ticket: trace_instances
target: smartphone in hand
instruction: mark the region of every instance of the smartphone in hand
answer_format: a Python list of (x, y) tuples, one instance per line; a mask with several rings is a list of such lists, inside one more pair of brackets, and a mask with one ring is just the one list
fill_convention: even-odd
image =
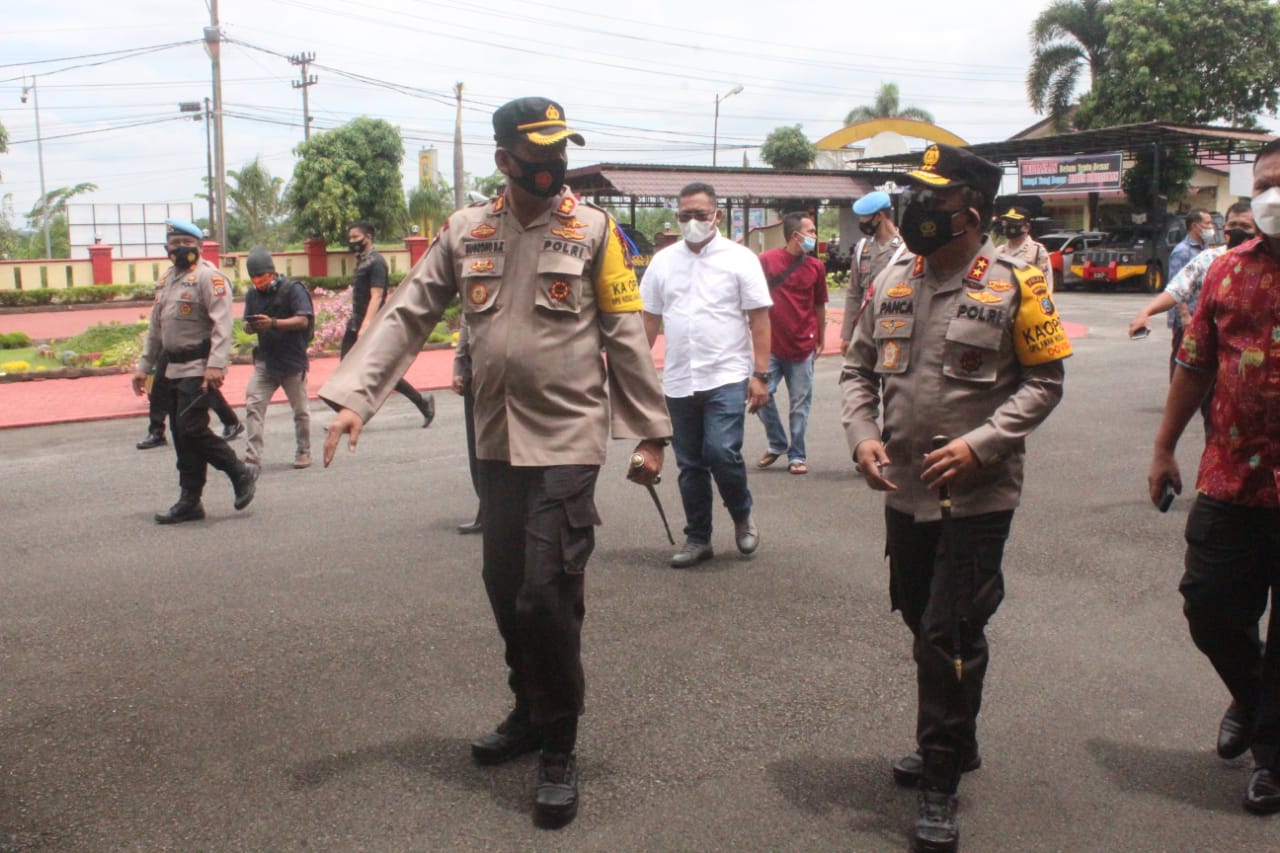
[(1170, 508), (1175, 498), (1175, 492), (1171, 482), (1165, 481), (1161, 491), (1159, 502), (1157, 506), (1158, 510), (1163, 513), (1167, 512)]

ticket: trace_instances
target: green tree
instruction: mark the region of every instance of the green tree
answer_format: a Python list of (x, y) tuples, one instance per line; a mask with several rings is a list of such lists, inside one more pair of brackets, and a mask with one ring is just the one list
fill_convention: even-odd
[(1087, 107), (1090, 126), (1157, 120), (1179, 123), (1208, 124), (1223, 121), (1242, 127), (1257, 127), (1257, 113), (1275, 114), (1280, 101), (1276, 88), (1280, 87), (1280, 8), (1268, 0), (1113, 0), (1107, 13), (1106, 67)]
[(1106, 64), (1108, 31), (1105, 19), (1110, 6), (1105, 0), (1055, 0), (1033, 22), (1030, 33), (1033, 55), (1026, 82), (1028, 98), (1036, 112), (1049, 114), (1058, 130), (1067, 129), (1069, 115), (1075, 103), (1074, 95), (1084, 71), (1088, 69), (1092, 91), (1097, 91)]
[[(8, 138), (8, 134), (6, 129), (1, 122), (0, 125), (0, 154), (7, 152)], [(4, 176), (0, 172), (0, 180)]]
[(314, 135), (295, 149), (300, 158), (287, 192), (287, 200), (294, 214), (294, 224), (301, 234), (318, 236), (330, 243), (344, 242), (347, 228), (353, 220), (369, 221), (381, 235), (390, 236), (403, 229), (407, 218), (401, 173), (404, 151), (398, 128), (380, 119), (360, 117), (334, 130)]
[(845, 116), (845, 124), (849, 125), (878, 118), (897, 118), (912, 119), (929, 123), (934, 121), (932, 114), (925, 110), (914, 106), (901, 108), (897, 83), (882, 83), (872, 106), (865, 105), (854, 108)]
[(257, 157), (241, 169), (228, 171), (229, 182), (227, 190), (228, 212), (227, 233), (229, 250), (243, 250), (258, 245), (276, 248), (284, 242), (283, 225), (289, 209), (282, 197), (284, 178), (273, 177)]
[(83, 182), (70, 187), (61, 187), (48, 191), (32, 208), (26, 216), (31, 232), (27, 237), (24, 244), (18, 247), (17, 256), (24, 258), (41, 258), (45, 257), (44, 231), (47, 225), (50, 234), (51, 258), (67, 258), (70, 254), (69, 228), (66, 216), (66, 207), (70, 200), (76, 196), (97, 190), (97, 185), (90, 182)]
[(772, 167), (778, 169), (799, 169), (807, 167), (817, 157), (817, 149), (804, 134), (800, 125), (778, 127), (768, 135), (761, 148), (761, 158)]
[(454, 200), (452, 188), (443, 178), (437, 178), (435, 185), (420, 186), (408, 192), (407, 203), (408, 215), (411, 223), (423, 225), (424, 235), (433, 232), (435, 228), (445, 220), (454, 209)]

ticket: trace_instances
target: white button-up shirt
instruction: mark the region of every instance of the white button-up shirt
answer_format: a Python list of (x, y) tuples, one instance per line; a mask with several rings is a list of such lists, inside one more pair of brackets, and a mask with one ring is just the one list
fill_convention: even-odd
[(644, 312), (663, 317), (665, 344), (663, 384), (665, 396), (679, 398), (745, 380), (753, 370), (753, 349), (746, 311), (771, 307), (772, 301), (761, 265), (754, 252), (717, 234), (699, 253), (691, 252), (683, 241), (656, 252), (640, 283)]

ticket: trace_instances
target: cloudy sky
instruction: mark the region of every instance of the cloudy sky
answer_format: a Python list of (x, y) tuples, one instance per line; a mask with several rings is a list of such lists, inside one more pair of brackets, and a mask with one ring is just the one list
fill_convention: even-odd
[[(571, 167), (606, 162), (710, 165), (715, 98), (741, 83), (743, 91), (721, 102), (719, 164), (760, 164), (757, 148), (772, 128), (799, 123), (813, 141), (839, 129), (849, 108), (871, 102), (881, 82), (897, 82), (905, 104), (931, 110), (937, 123), (973, 143), (1002, 139), (1038, 120), (1025, 101), (1024, 80), (1029, 58), (1028, 28), (1048, 0), (911, 4), (878, 3), (790, 4), (757, 0), (721, 3), (662, 0), (589, 6), (539, 0), (369, 0), (221, 0), (219, 13), (226, 44), (223, 63), (227, 167), (234, 170), (259, 155), (273, 174), (289, 178), (302, 134), (302, 105), (289, 55), (314, 51), (318, 83), (309, 89), (314, 131), (331, 128), (362, 114), (398, 124), (406, 142), (406, 184), (416, 180), (416, 151), (435, 146), (447, 175), (452, 161), (455, 82), (464, 82), (464, 152), (467, 171), (485, 176), (493, 170), (490, 116), (495, 106), (520, 95), (542, 94), (562, 102), (572, 125), (584, 131), (588, 146), (571, 152)], [(0, 120), (10, 132), (10, 153), (0, 156), (0, 192), (21, 215), (39, 198), (34, 100), (20, 95), (36, 74), (48, 189), (92, 180), (100, 189), (83, 200), (107, 203), (190, 201), (200, 189), (206, 161), (204, 125), (179, 116), (178, 103), (210, 96), (210, 64), (199, 41), (210, 16), (205, 0), (63, 0), (57, 3), (8, 4), (0, 63)], [(148, 53), (89, 56), (189, 42)]]

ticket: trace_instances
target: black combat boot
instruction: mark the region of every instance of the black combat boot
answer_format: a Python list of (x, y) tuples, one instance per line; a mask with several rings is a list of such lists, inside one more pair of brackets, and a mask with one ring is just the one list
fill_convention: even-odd
[(498, 725), (495, 731), (471, 742), (471, 752), (476, 763), (484, 765), (496, 765), (541, 748), (543, 744), (543, 730), (532, 725), (527, 707), (517, 704), (504, 721)]
[(918, 796), (918, 815), (916, 820), (913, 849), (922, 853), (954, 853), (958, 848), (959, 835), (956, 792), (960, 773), (959, 761), (955, 753), (929, 750), (924, 753), (924, 764)]
[(254, 497), (256, 490), (256, 482), (259, 472), (258, 466), (241, 462), (230, 476), (235, 494), (234, 507), (237, 511), (246, 508)]
[(154, 519), (159, 524), (175, 524), (188, 521), (201, 520), (205, 518), (205, 512), (202, 505), (200, 493), (182, 488), (179, 500), (165, 512), (155, 514)]
[(167, 444), (167, 440), (162, 430), (159, 432), (149, 431), (146, 437), (136, 444), (136, 448), (140, 450), (150, 449), (163, 446)]
[(576, 816), (579, 801), (578, 778), (575, 754), (544, 751), (540, 755), (533, 817), (536, 825), (545, 829), (558, 829), (573, 821)]

